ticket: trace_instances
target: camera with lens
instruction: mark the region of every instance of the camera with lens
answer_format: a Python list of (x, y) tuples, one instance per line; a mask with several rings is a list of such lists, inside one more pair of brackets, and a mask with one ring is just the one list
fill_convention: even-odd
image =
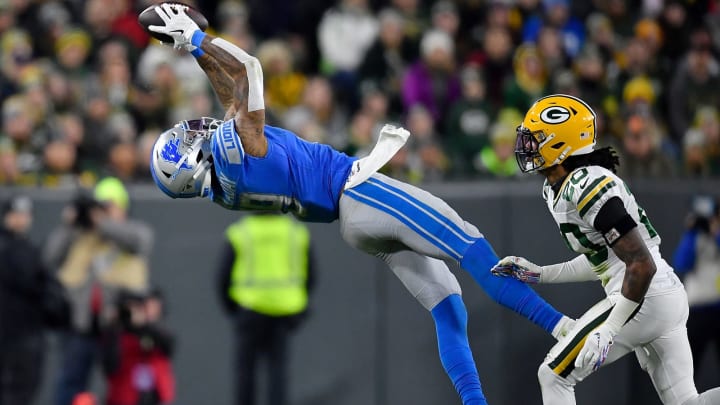
[(145, 324), (145, 315), (144, 317), (146, 296), (140, 293), (127, 290), (121, 290), (118, 294), (116, 301), (117, 320), (118, 320), (120, 326), (125, 330), (137, 329)]
[(718, 201), (710, 196), (701, 195), (694, 197), (692, 202), (689, 223), (691, 229), (705, 233), (709, 233), (711, 229), (711, 222), (717, 217), (719, 212)]
[(81, 191), (76, 195), (71, 204), (74, 214), (72, 222), (73, 225), (83, 229), (91, 229), (95, 226), (92, 214), (94, 210), (104, 209), (104, 205), (93, 197), (89, 192)]

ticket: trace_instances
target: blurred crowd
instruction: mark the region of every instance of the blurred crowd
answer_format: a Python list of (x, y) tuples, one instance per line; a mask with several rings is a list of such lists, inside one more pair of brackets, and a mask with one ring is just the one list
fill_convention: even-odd
[[(596, 109), (599, 144), (615, 145), (621, 157), (621, 174), (629, 177), (720, 176), (720, 2), (713, 0), (361, 0), (224, 0), (191, 2), (210, 20), (212, 32), (233, 42), (260, 58), (264, 71), (269, 123), (288, 128), (307, 140), (328, 143), (350, 154), (361, 156), (368, 153), (382, 124), (395, 121), (409, 129), (414, 136), (384, 169), (389, 174), (413, 182), (490, 177), (514, 177), (519, 173), (514, 158), (515, 128), (534, 99), (556, 92), (579, 96)], [(157, 0), (0, 0), (0, 97), (2, 101), (0, 145), (0, 183), (52, 187), (91, 184), (108, 174), (127, 182), (149, 181), (148, 155), (158, 133), (182, 119), (223, 115), (202, 71), (190, 55), (153, 41), (137, 23), (137, 14)]]

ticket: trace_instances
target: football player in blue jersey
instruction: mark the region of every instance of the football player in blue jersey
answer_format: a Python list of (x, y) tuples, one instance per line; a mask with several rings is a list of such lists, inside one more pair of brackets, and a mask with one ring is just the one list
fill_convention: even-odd
[(466, 333), (467, 316), (459, 284), (445, 262), (458, 262), (494, 300), (529, 319), (557, 338), (565, 333), (574, 322), (550, 306), (529, 287), (515, 279), (493, 277), (490, 270), (498, 261), (496, 254), (477, 228), (464, 220), (444, 201), (416, 187), (376, 173), (404, 143), (409, 134), (406, 130), (387, 125), (382, 130), (377, 144), (368, 157), (358, 160), (322, 144), (306, 142), (287, 130), (265, 125), (262, 73), (258, 60), (231, 43), (202, 32), (180, 5), (163, 4), (155, 9), (165, 24), (148, 27), (152, 31), (172, 36), (175, 48), (190, 51), (205, 72), (227, 113), (223, 120), (208, 118), (184, 121), (160, 135), (152, 151), (151, 171), (157, 186), (172, 198), (204, 197), (232, 210), (278, 210), (291, 213), (307, 222), (332, 222), (339, 219), (342, 236), (350, 245), (384, 260), (418, 301), (431, 313), (435, 323), (441, 361), (464, 404), (486, 404)]

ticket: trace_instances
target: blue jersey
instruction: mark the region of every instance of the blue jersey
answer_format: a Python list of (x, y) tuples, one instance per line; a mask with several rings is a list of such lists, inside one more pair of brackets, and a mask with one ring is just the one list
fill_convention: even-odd
[(214, 178), (209, 198), (226, 208), (236, 210), (279, 210), (292, 213), (302, 220), (309, 222), (331, 222), (337, 219), (340, 195), (355, 159), (333, 149), (328, 145), (307, 142), (291, 132), (280, 128), (265, 126), (264, 131), (268, 144), (267, 154), (263, 157), (256, 157), (245, 154), (232, 119), (225, 122), (216, 130), (211, 139), (211, 149), (214, 161)]

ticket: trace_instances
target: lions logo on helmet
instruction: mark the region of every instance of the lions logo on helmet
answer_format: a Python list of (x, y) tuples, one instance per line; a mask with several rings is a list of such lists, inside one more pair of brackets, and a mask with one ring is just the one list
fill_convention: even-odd
[[(180, 138), (175, 138), (177, 139), (167, 142), (160, 152), (160, 156), (166, 161), (175, 164), (181, 161), (182, 156), (180, 154), (178, 150), (180, 141)], [(180, 170), (192, 170), (192, 169), (186, 160), (181, 162), (180, 166), (177, 168)]]
[(596, 141), (596, 116), (593, 110), (583, 101), (573, 96), (557, 94), (545, 97), (536, 101), (527, 112), (521, 126), (517, 127), (516, 156), (519, 167), (524, 172), (529, 172), (546, 169), (561, 163), (569, 156), (585, 154), (593, 152)]
[(209, 195), (211, 184), (211, 169), (210, 136), (222, 121), (209, 118), (204, 118), (199, 120), (185, 121), (162, 133), (158, 138), (153, 148), (150, 168), (153, 179), (158, 186), (164, 193), (173, 198), (188, 198)]

